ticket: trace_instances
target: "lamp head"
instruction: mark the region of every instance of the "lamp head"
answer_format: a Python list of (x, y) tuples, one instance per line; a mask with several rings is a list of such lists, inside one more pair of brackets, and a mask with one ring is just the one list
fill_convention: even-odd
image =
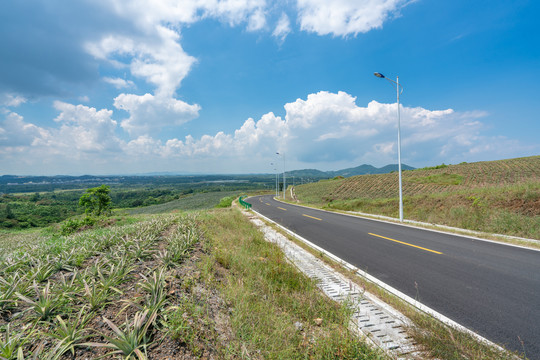
[(377, 77), (381, 78), (385, 78), (386, 77), (382, 74), (378, 72), (376, 72), (373, 74)]

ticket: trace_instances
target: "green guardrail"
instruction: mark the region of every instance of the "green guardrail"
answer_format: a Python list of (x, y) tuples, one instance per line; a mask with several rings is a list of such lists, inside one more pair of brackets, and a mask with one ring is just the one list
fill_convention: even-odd
[(241, 205), (246, 209), (248, 210), (251, 209), (252, 206), (253, 205), (243, 200), (246, 196), (241, 196), (239, 199), (239, 201), (240, 205)]

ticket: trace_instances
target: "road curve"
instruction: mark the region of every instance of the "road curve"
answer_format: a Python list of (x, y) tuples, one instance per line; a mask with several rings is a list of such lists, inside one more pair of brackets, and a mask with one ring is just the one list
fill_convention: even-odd
[(524, 352), (529, 359), (540, 359), (540, 251), (517, 247), (460, 236), (301, 207), (276, 201), (272, 196), (258, 196), (247, 199), (252, 205), (253, 209), (342, 259), (447, 317), (496, 343), (518, 352)]

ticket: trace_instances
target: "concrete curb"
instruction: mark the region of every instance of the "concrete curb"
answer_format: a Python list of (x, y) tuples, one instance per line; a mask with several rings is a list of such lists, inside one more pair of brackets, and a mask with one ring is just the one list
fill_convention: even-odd
[[(288, 203), (276, 198), (273, 199), (277, 201), (286, 204), (302, 207), (308, 209), (317, 210), (334, 214), (339, 214), (347, 216), (357, 217), (406, 227), (420, 229), (433, 232), (463, 237), (476, 240), (521, 248), (536, 251), (540, 251), (540, 249), (493, 240), (472, 236), (473, 234), (479, 236), (483, 234), (476, 231), (458, 228), (435, 224), (426, 223), (405, 219), (404, 223), (400, 223), (399, 220), (394, 218), (378, 215), (367, 214), (359, 212), (339, 212), (316, 208), (298, 204)], [(505, 238), (511, 240), (517, 240), (536, 244), (540, 243), (540, 240), (523, 238), (496, 234), (488, 234), (488, 235)], [(428, 228), (429, 226), (464, 232), (472, 234), (468, 235)], [(413, 226), (416, 225), (424, 225), (422, 226)]]
[(372, 276), (366, 272), (357, 268), (351, 264), (343, 260), (322, 248), (312, 243), (306, 239), (259, 213), (252, 209), (253, 213), (270, 223), (274, 224), (287, 233), (312, 248), (324, 254), (348, 270), (353, 271), (358, 275), (382, 288), (397, 297), (413, 306), (419, 310), (431, 316), (445, 324), (455, 329), (470, 335), (479, 341), (500, 351), (506, 351), (505, 349), (467, 328), (421, 303), (378, 279)]

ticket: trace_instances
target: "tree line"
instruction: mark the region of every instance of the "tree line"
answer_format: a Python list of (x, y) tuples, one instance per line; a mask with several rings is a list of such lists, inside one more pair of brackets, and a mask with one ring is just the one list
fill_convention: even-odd
[[(20, 229), (42, 227), (61, 222), (68, 218), (85, 213), (85, 205), (80, 203), (81, 197), (86, 194), (86, 190), (59, 190), (46, 192), (0, 194), (0, 229)], [(201, 192), (215, 192), (256, 189), (263, 187), (256, 183), (229, 183), (227, 184), (179, 184), (175, 186), (158, 186), (146, 185), (138, 187), (125, 187), (102, 185), (108, 187), (111, 200), (111, 209), (126, 208), (134, 208), (162, 204)]]

